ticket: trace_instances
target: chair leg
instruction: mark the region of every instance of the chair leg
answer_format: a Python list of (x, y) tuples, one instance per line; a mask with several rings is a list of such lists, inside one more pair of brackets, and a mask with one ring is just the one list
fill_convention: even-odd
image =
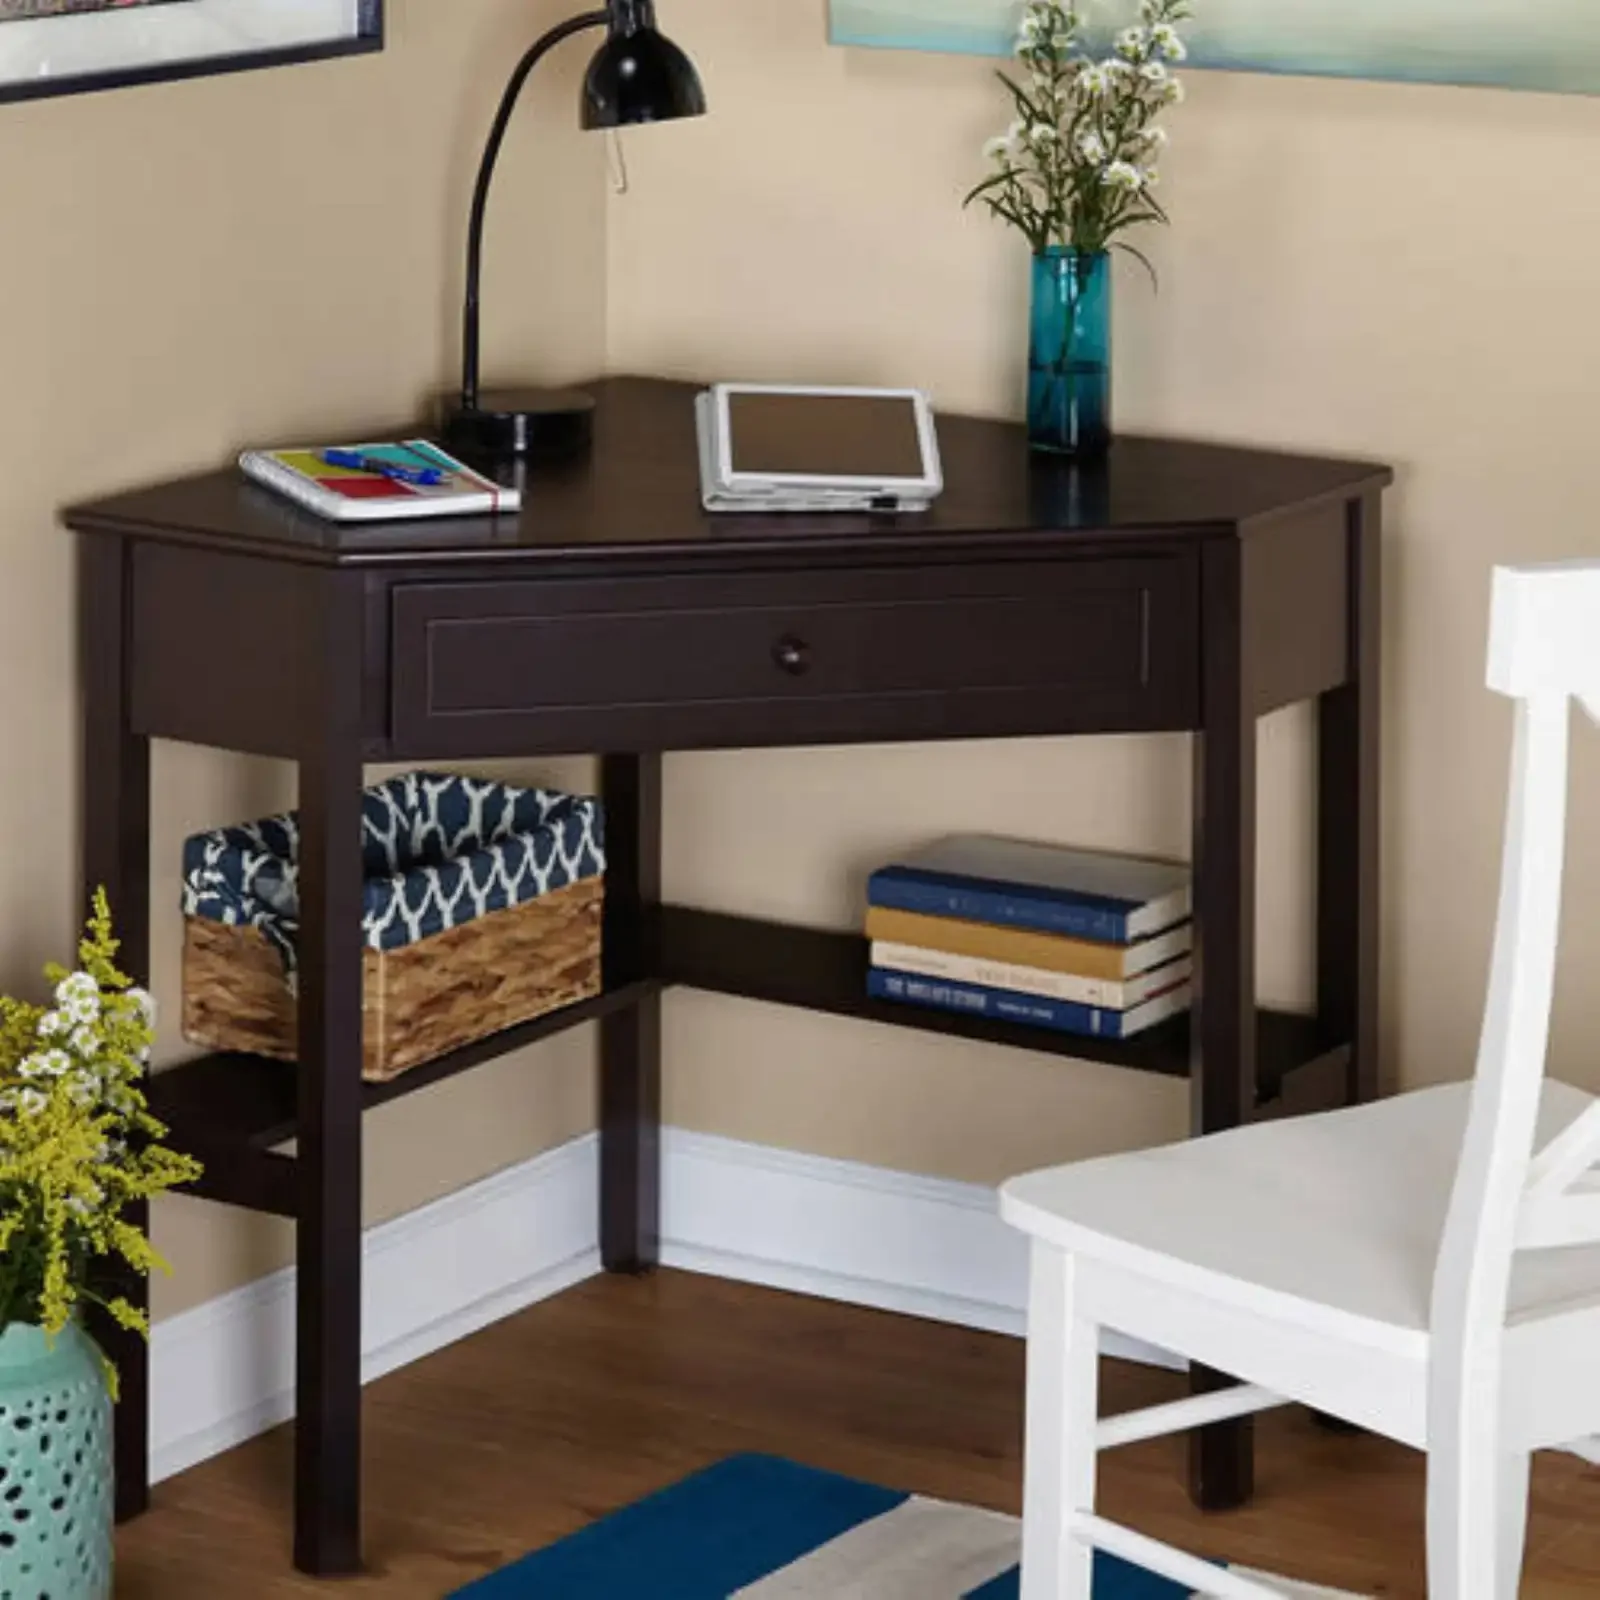
[(1023, 1536), (1020, 1600), (1090, 1600), (1093, 1550), (1073, 1534), (1074, 1514), (1094, 1510), (1098, 1371), (1098, 1328), (1080, 1317), (1075, 1302), (1075, 1264), (1071, 1256), (1037, 1241), (1032, 1248), (1028, 1324)]
[(1490, 1450), (1462, 1450), (1452, 1445), (1432, 1445), (1428, 1466), (1427, 1539), (1428, 1600), (1517, 1600), (1525, 1542), (1531, 1457), (1527, 1453)]
[(1500, 1575), (1497, 1599), (1512, 1600), (1518, 1595), (1524, 1558), (1529, 1508), (1529, 1491), (1532, 1459), (1530, 1452), (1519, 1452), (1502, 1456), (1499, 1490), (1497, 1529), (1499, 1543), (1497, 1553)]

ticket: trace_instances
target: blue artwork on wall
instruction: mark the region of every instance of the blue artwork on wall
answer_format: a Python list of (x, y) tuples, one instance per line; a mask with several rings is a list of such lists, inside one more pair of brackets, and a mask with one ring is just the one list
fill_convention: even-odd
[[(1196, 0), (1194, 17), (1183, 29), (1195, 66), (1600, 94), (1600, 0)], [(832, 38), (836, 43), (1000, 55), (1010, 53), (1023, 0), (830, 0)], [(1087, 0), (1086, 14), (1113, 27), (1133, 9), (1132, 0)]]

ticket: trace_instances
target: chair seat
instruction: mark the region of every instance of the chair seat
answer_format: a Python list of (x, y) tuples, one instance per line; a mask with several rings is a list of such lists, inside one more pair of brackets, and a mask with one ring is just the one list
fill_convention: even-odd
[[(1256, 1124), (1212, 1136), (1025, 1174), (1001, 1187), (1002, 1213), (1009, 1222), (1074, 1254), (1104, 1261), (1206, 1298), (1410, 1355), (1426, 1346), (1434, 1267), (1466, 1126), (1471, 1084), (1422, 1090), (1342, 1111)], [(1600, 1246), (1521, 1253), (1514, 1262), (1510, 1307), (1511, 1322), (1600, 1299)], [(1594, 1098), (1560, 1082), (1545, 1082), (1537, 1145), (1560, 1133)]]

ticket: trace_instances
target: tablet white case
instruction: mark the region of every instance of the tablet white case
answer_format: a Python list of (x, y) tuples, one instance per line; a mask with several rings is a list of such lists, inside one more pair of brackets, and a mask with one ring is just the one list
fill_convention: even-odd
[[(716, 384), (696, 397), (696, 413), (703, 505), (711, 512), (919, 512), (927, 509), (944, 487), (931, 403), (923, 392), (908, 389), (744, 384)], [(867, 477), (796, 474), (738, 474), (732, 470), (733, 451), (729, 428), (729, 396), (740, 393), (814, 397), (821, 403), (840, 397), (899, 398), (913, 406), (924, 470), (916, 477)]]

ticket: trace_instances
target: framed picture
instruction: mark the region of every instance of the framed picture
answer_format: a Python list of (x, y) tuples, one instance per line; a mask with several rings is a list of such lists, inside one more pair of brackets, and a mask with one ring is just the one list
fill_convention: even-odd
[(0, 102), (33, 99), (239, 70), (291, 64), (382, 49), (384, 0), (0, 0)]
[[(1600, 95), (1600, 31), (1595, 0), (1199, 0), (1183, 30), (1194, 66), (1511, 88), (1547, 92)], [(1004, 55), (1011, 53), (1023, 0), (829, 0), (834, 42)], [(1092, 0), (1083, 10), (1102, 32), (1132, 19), (1134, 0)]]

